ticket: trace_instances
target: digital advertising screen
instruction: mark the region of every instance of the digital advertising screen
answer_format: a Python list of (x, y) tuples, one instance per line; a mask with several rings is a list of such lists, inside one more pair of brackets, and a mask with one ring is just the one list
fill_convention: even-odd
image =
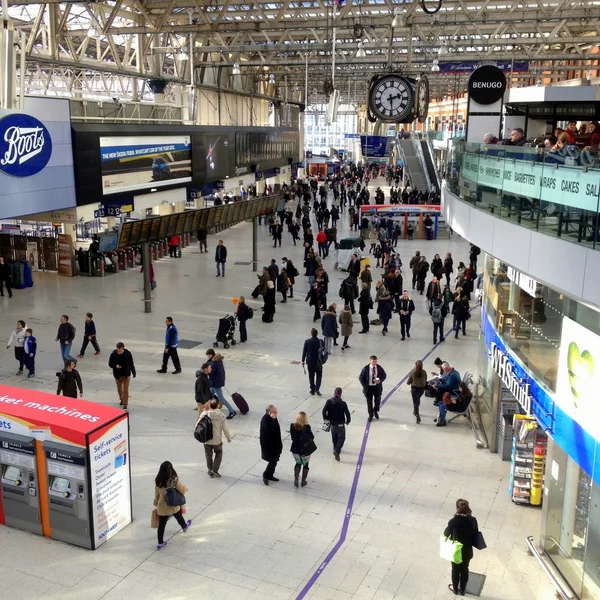
[(141, 229), (140, 234), (137, 241), (138, 244), (143, 244), (148, 242), (150, 237), (151, 227), (155, 219), (146, 219), (141, 222)]
[(160, 218), (152, 218), (150, 222), (151, 222), (151, 225), (149, 237), (147, 241), (154, 241), (158, 239), (159, 237), (159, 232), (161, 220)]
[(106, 252), (110, 250), (114, 250), (118, 247), (119, 235), (117, 232), (104, 234), (98, 237), (98, 241), (99, 245), (98, 250), (101, 253)]
[(160, 217), (160, 225), (158, 235), (158, 239), (162, 239), (166, 237), (167, 237), (167, 231), (169, 223), (170, 217), (170, 215), (166, 216), (164, 216)]
[(232, 205), (230, 219), (233, 223), (236, 223), (240, 221), (240, 214), (242, 206), (241, 202), (237, 202)]
[(206, 229), (207, 227), (208, 215), (209, 211), (206, 209), (204, 209), (199, 211), (200, 217), (198, 224), (197, 229)]
[(104, 195), (189, 182), (192, 174), (191, 161), (191, 138), (187, 136), (159, 136), (150, 138), (145, 136), (134, 137), (125, 136), (121, 137), (100, 137), (102, 189)]
[(214, 224), (215, 214), (217, 210), (216, 206), (210, 208), (205, 211), (207, 212), (206, 223), (205, 228), (209, 228), (213, 226)]
[(175, 234), (179, 217), (179, 214), (173, 214), (168, 216), (169, 222), (168, 220), (167, 236), (169, 237)]
[(205, 135), (206, 162), (206, 173), (207, 181), (214, 181), (228, 176), (230, 167), (229, 148), (229, 140), (227, 135)]
[(130, 237), (129, 244), (132, 245), (139, 243), (139, 239), (141, 231), (142, 225), (142, 221), (138, 220), (133, 222)]
[(133, 223), (132, 222), (128, 222), (121, 225), (121, 229), (120, 229), (118, 245), (120, 249), (129, 245), (130, 236)]
[(188, 233), (192, 232), (192, 226), (193, 222), (194, 214), (193, 212), (186, 212), (185, 214), (185, 218), (183, 230), (184, 233)]
[(198, 231), (199, 228), (200, 230), (200, 221), (202, 213), (202, 211), (198, 210), (193, 213), (193, 220), (192, 227), (191, 231)]

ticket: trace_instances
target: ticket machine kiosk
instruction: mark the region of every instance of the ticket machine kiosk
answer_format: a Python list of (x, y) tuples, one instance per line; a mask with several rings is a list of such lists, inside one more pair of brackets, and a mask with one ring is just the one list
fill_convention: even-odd
[(40, 511), (39, 486), (36, 461), (36, 446), (34, 438), (1, 431), (0, 436), (0, 460), (1, 502), (4, 514), (4, 520), (6, 525), (42, 535), (42, 525)]
[(52, 538), (87, 548), (92, 548), (92, 539), (90, 523), (90, 513), (88, 497), (87, 470), (87, 452), (85, 448), (79, 448), (69, 445), (46, 441), (43, 445), (46, 461), (49, 513), (49, 518)]

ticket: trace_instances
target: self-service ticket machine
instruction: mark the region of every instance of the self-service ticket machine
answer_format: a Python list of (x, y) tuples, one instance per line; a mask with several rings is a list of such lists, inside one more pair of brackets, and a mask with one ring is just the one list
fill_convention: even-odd
[(35, 438), (8, 433), (0, 432), (0, 475), (3, 512), (6, 525), (42, 535), (42, 527), (40, 509), (39, 486), (36, 461), (36, 447)]
[(92, 536), (90, 520), (89, 493), (89, 487), (87, 479), (87, 454), (86, 449), (73, 446), (46, 441), (43, 446), (46, 457), (49, 517), (52, 538), (87, 548), (92, 548)]

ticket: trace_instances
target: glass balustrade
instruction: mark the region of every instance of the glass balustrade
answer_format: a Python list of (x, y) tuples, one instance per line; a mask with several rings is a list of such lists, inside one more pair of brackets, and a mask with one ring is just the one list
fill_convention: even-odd
[(556, 151), (537, 148), (497, 145), (474, 144), (452, 139), (449, 144), (446, 178), (446, 186), (450, 191), (475, 207), (492, 213), (496, 217), (512, 221), (522, 226), (592, 248), (600, 248), (600, 156), (597, 146), (581, 150), (574, 146), (568, 146)]

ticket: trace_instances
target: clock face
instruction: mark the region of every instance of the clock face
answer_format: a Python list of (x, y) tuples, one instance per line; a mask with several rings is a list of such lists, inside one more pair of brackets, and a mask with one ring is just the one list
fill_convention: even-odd
[(374, 116), (384, 122), (400, 122), (408, 117), (409, 119), (412, 112), (414, 100), (414, 94), (412, 86), (408, 80), (401, 76), (392, 74), (383, 77), (377, 80), (371, 87), (369, 101), (371, 110)]
[(417, 90), (417, 118), (420, 123), (424, 123), (427, 117), (428, 112), (429, 96), (429, 87), (428, 80), (426, 76), (422, 76), (418, 83)]

